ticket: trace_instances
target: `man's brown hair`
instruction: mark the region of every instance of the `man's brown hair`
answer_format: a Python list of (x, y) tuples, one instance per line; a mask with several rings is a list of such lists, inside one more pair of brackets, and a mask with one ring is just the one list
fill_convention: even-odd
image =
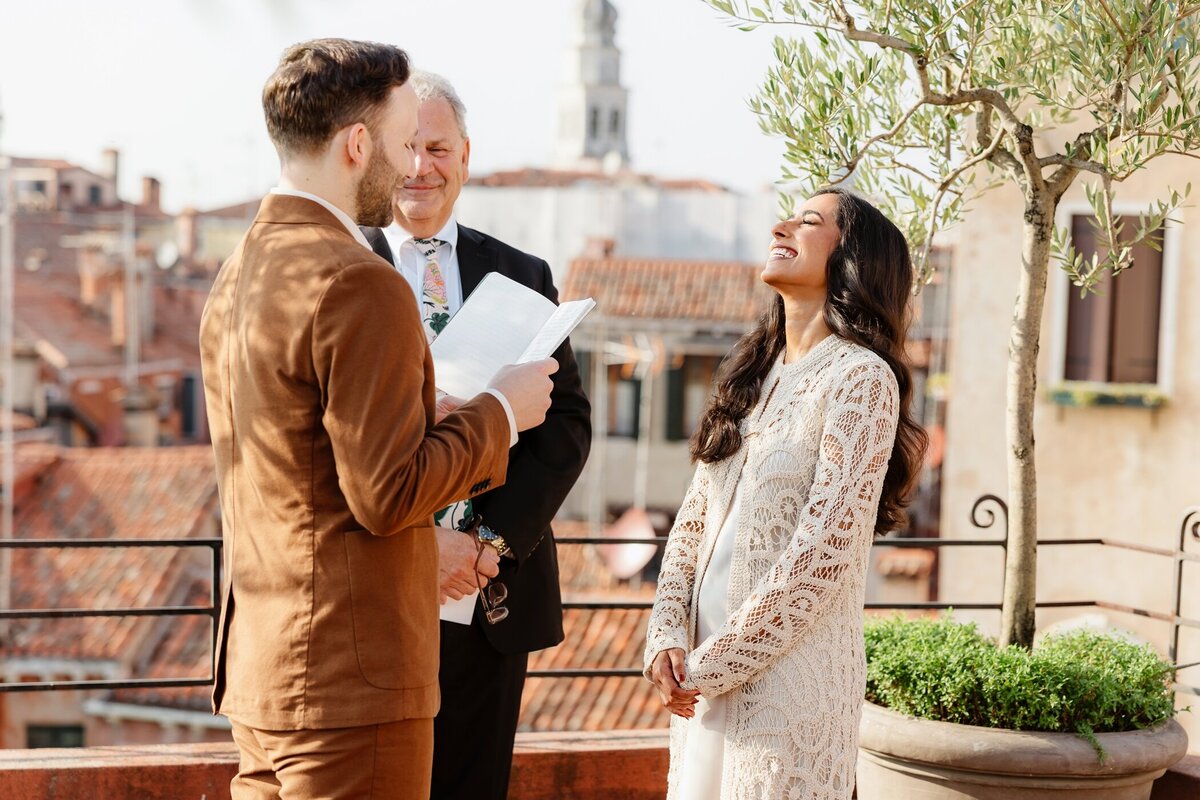
[(405, 51), (391, 45), (334, 38), (307, 41), (291, 46), (285, 51), (277, 68), (264, 87), (262, 99), (269, 136), (281, 154), (311, 155), (326, 145), (335, 132), (356, 122), (371, 125), (378, 109), (387, 99), (392, 88), (403, 85), (409, 77), (409, 61)]

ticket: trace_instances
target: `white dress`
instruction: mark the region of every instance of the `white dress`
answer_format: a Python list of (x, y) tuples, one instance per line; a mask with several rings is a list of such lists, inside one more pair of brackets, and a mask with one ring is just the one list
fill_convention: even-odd
[[(723, 713), (719, 792), (703, 787), (705, 800), (770, 800), (774, 798), (848, 800), (853, 790), (858, 728), (865, 685), (862, 619), (868, 561), (882, 486), (895, 437), (900, 404), (895, 376), (879, 355), (832, 335), (795, 363), (777, 366), (777, 379), (764, 384), (761, 398), (742, 423), (743, 443), (736, 453), (718, 462), (700, 465), (677, 516), (667, 544), (647, 636), (644, 666), (647, 672), (657, 654), (673, 646), (687, 651), (686, 682)], [(693, 720), (672, 717), (668, 800), (681, 800), (691, 772), (711, 764), (690, 754), (715, 752), (700, 742), (693, 752), (693, 734), (710, 734)], [(717, 553), (731, 544), (724, 621), (710, 633), (702, 599), (715, 587)]]
[[(702, 696), (697, 699), (694, 717), (688, 721), (688, 737), (682, 760), (679, 800), (715, 800), (719, 798), (722, 778), (727, 717), (725, 694), (710, 699)], [(727, 601), (729, 569), (732, 558), (740, 504), (740, 486), (735, 492), (706, 570), (701, 579), (696, 637), (702, 641), (715, 633), (728, 619)]]

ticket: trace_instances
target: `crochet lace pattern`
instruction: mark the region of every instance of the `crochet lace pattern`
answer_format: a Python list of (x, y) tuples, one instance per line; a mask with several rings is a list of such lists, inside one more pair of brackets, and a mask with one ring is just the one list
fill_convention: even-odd
[[(831, 335), (794, 364), (778, 365), (764, 386), (759, 401), (742, 423), (743, 445), (732, 457), (698, 467), (669, 537), (648, 630), (644, 664), (647, 676), (655, 655), (674, 646), (688, 651), (685, 684), (710, 697), (729, 695), (722, 800), (786, 798), (845, 800), (853, 791), (859, 717), (865, 686), (862, 617), (869, 554), (880, 496), (896, 432), (899, 404), (896, 380), (888, 365), (870, 350)], [(742, 498), (729, 577), (727, 623), (704, 642), (694, 643), (699, 583), (739, 480)], [(668, 799), (675, 797), (687, 722), (673, 716)]]

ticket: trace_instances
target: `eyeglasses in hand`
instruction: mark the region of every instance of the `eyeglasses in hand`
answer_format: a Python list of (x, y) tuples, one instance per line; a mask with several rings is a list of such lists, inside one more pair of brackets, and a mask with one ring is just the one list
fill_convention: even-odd
[(504, 584), (494, 580), (490, 582), (485, 586), (480, 584), (480, 575), (479, 570), (484, 549), (487, 545), (479, 536), (479, 531), (482, 524), (482, 516), (476, 513), (471, 519), (464, 521), (464, 528), (471, 531), (476, 543), (477, 551), (477, 557), (474, 566), (476, 583), (485, 612), (485, 617), (489, 624), (495, 625), (505, 620), (509, 614), (509, 610), (503, 605), (507, 598), (508, 594), (507, 588)]

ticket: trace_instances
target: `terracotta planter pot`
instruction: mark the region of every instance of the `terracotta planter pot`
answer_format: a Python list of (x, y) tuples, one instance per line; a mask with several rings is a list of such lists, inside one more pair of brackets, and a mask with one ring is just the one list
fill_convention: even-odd
[(1092, 745), (1074, 734), (1025, 732), (962, 725), (909, 718), (868, 702), (863, 709), (857, 770), (858, 800), (1032, 800), (1036, 798), (1070, 798), (1074, 800), (1149, 800), (1153, 782), (1186, 753), (1188, 738), (1181, 726), (1173, 719), (1152, 729), (1123, 733), (1107, 733), (1097, 735), (1108, 756), (1102, 765)]

